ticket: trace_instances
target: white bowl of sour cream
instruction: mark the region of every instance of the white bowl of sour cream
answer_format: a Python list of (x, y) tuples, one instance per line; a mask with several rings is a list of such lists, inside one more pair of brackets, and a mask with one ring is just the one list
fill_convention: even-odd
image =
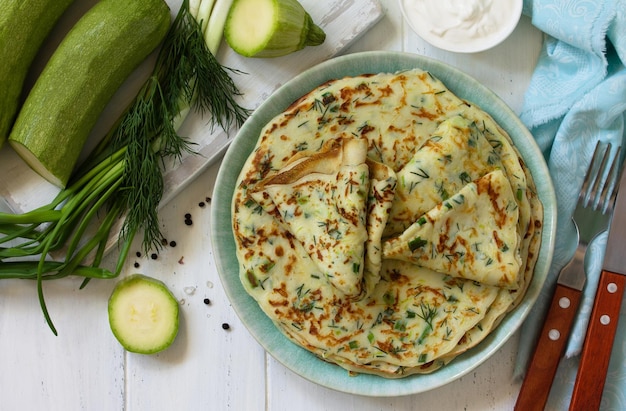
[(410, 26), (421, 38), (437, 48), (460, 53), (471, 53), (483, 51), (493, 47), (505, 40), (513, 31), (517, 25), (522, 14), (523, 0), (399, 0), (400, 7), (404, 17)]

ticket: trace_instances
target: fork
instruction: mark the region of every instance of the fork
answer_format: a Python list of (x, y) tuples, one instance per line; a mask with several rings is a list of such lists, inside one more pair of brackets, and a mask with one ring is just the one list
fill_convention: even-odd
[(566, 345), (579, 305), (583, 288), (586, 278), (584, 267), (585, 254), (589, 243), (599, 234), (607, 229), (613, 209), (619, 171), (619, 158), (621, 147), (617, 148), (615, 155), (610, 159), (611, 143), (603, 150), (600, 143), (597, 143), (584, 179), (572, 219), (576, 234), (578, 245), (572, 258), (560, 271), (553, 297), (530, 364), (523, 383), (515, 406), (515, 410), (543, 410), (547, 401), (555, 374)]

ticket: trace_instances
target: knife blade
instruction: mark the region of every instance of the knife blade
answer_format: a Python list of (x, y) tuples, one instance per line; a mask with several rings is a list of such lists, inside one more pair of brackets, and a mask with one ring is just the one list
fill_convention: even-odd
[(581, 354), (580, 362), (570, 405), (570, 411), (577, 410), (586, 411), (599, 409), (619, 317), (620, 310), (626, 284), (626, 258), (624, 245), (626, 241), (626, 173), (622, 171), (610, 225), (603, 266)]

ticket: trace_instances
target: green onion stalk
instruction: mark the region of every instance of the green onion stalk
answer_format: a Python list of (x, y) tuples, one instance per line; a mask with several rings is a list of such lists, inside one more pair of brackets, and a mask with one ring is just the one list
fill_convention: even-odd
[[(0, 279), (28, 279), (36, 281), (39, 302), (46, 321), (53, 333), (57, 333), (46, 306), (43, 291), (43, 281), (72, 276), (83, 277), (82, 288), (93, 278), (108, 279), (117, 277), (122, 269), (135, 235), (143, 229), (142, 248), (147, 252), (162, 247), (158, 216), (158, 207), (163, 194), (163, 168), (167, 158), (181, 159), (183, 154), (193, 152), (193, 142), (179, 135), (177, 131), (189, 112), (195, 110), (209, 117), (211, 127), (218, 125), (227, 131), (233, 124), (240, 126), (250, 113), (235, 101), (240, 94), (229, 73), (235, 71), (222, 66), (215, 57), (216, 50), (210, 50), (205, 39), (212, 7), (202, 6), (203, 1), (195, 0), (192, 6), (185, 0), (177, 14), (159, 52), (153, 72), (143, 85), (135, 99), (74, 174), (67, 186), (48, 204), (23, 214), (0, 213)], [(121, 218), (123, 222), (118, 241), (118, 256), (115, 268), (111, 270), (100, 267), (113, 229)], [(56, 251), (65, 256), (58, 261), (51, 257)]]

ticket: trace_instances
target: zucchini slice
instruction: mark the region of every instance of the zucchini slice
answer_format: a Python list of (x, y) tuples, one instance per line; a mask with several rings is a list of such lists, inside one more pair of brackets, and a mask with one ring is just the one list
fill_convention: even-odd
[(156, 279), (140, 274), (133, 274), (122, 280), (115, 287), (109, 299), (108, 306), (109, 323), (112, 331), (116, 338), (127, 351), (143, 354), (152, 354), (166, 349), (172, 344), (178, 332), (179, 324), (179, 304), (171, 292), (164, 283)]
[(325, 41), (326, 33), (314, 23), (311, 17), (297, 0), (234, 0), (225, 22), (224, 37), (231, 48), (237, 53), (246, 57), (276, 57), (286, 55), (302, 49), (307, 46), (316, 46), (321, 44)]

